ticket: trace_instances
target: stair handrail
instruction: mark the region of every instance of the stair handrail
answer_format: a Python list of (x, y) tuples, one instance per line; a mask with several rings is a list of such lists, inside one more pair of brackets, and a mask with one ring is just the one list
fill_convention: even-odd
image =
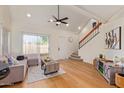
[(91, 34), (97, 29), (98, 29), (100, 25), (102, 25), (101, 21), (100, 23), (99, 21), (98, 23), (87, 35), (79, 41), (79, 46), (80, 44), (81, 43)]

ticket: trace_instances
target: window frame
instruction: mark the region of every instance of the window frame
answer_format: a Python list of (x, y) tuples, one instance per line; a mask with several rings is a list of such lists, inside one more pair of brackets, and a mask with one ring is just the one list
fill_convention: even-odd
[[(45, 55), (50, 53), (50, 44), (49, 35), (38, 33), (25, 32), (23, 32), (22, 35), (22, 53), (25, 54), (23, 51), (23, 44), (24, 46), (23, 36), (26, 35), (39, 36), (43, 37), (41, 36), (47, 36), (48, 38), (48, 53), (39, 53), (42, 55), (44, 55), (45, 54)], [(29, 54), (31, 54), (30, 52)], [(32, 54), (33, 54), (33, 53), (32, 52)]]

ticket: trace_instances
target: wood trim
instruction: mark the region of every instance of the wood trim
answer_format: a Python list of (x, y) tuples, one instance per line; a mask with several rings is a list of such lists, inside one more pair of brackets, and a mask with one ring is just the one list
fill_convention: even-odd
[(79, 41), (79, 44), (83, 42), (86, 38), (98, 28), (99, 28), (99, 26), (103, 23), (98, 23), (86, 36), (82, 39)]
[(96, 34), (84, 43), (83, 45), (79, 46), (79, 49), (89, 42), (91, 40), (100, 33), (98, 31)]

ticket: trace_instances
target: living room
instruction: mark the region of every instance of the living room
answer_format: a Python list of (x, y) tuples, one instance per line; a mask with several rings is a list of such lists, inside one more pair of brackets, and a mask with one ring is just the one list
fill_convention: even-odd
[[(3, 66), (7, 67), (5, 75), (1, 74), (1, 78), (0, 83), (1, 87), (11, 87), (15, 88), (19, 87), (55, 87), (53, 88), (60, 87), (58, 88), (65, 87), (67, 88), (72, 87), (86, 87), (90, 88), (95, 87), (108, 87), (106, 88), (124, 87), (124, 83), (116, 80), (115, 73), (119, 73), (123, 74), (123, 67), (123, 63), (124, 59), (123, 56), (124, 52), (123, 35), (124, 34), (123, 29), (124, 20), (123, 16), (124, 6), (122, 5), (108, 5), (104, 6), (100, 5), (101, 6), (85, 5), (87, 6), (81, 5), (37, 5), (29, 5), (31, 6), (25, 5), (20, 6), (12, 5), (5, 6), (0, 6), (0, 31), (1, 29), (0, 36), (1, 36), (0, 41), (1, 45), (0, 52), (2, 61), (5, 65), (8, 61), (8, 64)], [(122, 66), (121, 70), (113, 72), (114, 74), (114, 81), (112, 76), (112, 81), (110, 82), (106, 81), (106, 77), (98, 71), (102, 71), (93, 66), (99, 61), (106, 62), (108, 61), (117, 67)], [(118, 42), (115, 47), (114, 45), (115, 41), (111, 46), (109, 40), (109, 32), (116, 34), (117, 38), (114, 34), (114, 40)], [(123, 75), (122, 75), (121, 79), (124, 80)], [(94, 80), (100, 81), (99, 82), (95, 82)], [(1, 70), (3, 69), (1, 66)], [(102, 84), (98, 83), (101, 82)]]

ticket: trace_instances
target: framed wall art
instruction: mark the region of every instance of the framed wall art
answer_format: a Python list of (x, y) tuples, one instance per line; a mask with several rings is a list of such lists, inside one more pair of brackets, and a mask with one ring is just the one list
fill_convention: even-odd
[(120, 50), (121, 48), (121, 26), (118, 27), (107, 33), (105, 33), (105, 46), (107, 49), (111, 49)]

